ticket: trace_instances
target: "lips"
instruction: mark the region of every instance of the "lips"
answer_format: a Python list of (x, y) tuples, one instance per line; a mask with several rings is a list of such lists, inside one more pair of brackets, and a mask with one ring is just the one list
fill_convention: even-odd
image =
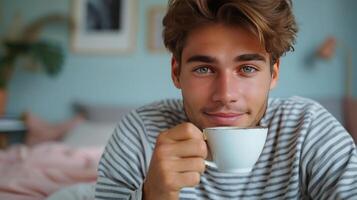
[(223, 126), (237, 125), (238, 121), (244, 117), (247, 113), (239, 112), (241, 113), (223, 112), (204, 112), (204, 113), (211, 124), (216, 125)]

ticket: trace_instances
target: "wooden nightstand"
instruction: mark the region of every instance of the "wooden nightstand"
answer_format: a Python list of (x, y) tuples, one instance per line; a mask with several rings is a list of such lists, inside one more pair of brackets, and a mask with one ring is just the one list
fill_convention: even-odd
[(8, 118), (4, 117), (6, 118), (0, 118), (0, 148), (2, 149), (7, 147), (11, 144), (15, 143), (19, 143), (23, 141), (25, 135), (26, 129), (25, 125), (24, 125), (23, 121), (20, 120), (16, 118)]

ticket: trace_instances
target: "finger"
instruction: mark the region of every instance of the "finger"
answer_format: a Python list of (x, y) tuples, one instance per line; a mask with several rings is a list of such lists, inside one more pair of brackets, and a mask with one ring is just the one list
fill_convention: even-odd
[(182, 173), (169, 173), (162, 177), (161, 182), (161, 187), (168, 191), (178, 191), (185, 187), (192, 187), (198, 185), (200, 182), (200, 177), (201, 177), (200, 173), (196, 172), (184, 172)]
[(178, 141), (182, 140), (193, 139), (191, 138), (201, 139), (203, 138), (203, 134), (201, 131), (201, 130), (191, 123), (183, 123), (171, 129), (166, 132), (168, 138), (169, 138), (172, 140)]
[(167, 145), (168, 150), (173, 156), (181, 158), (184, 157), (200, 157), (205, 158), (207, 155), (207, 146), (206, 142), (202, 139), (189, 139), (191, 140), (187, 140), (174, 143)]
[(200, 158), (197, 157), (193, 158), (185, 158), (171, 161), (167, 166), (171, 170), (173, 170), (177, 172), (197, 172), (201, 174), (202, 173), (205, 171), (205, 163), (203, 158)]
[(201, 177), (200, 173), (196, 172), (184, 172), (182, 173), (178, 173), (180, 174), (176, 177), (177, 179), (178, 186), (179, 188), (188, 187), (192, 187), (197, 186), (200, 182), (200, 177)]

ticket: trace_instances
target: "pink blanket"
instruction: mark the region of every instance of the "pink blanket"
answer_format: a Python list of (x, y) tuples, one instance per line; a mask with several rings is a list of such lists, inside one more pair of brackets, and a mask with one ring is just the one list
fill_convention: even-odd
[(15, 200), (37, 200), (44, 199), (48, 196), (62, 187), (81, 182), (94, 182), (96, 178), (97, 165), (102, 152), (104, 148), (84, 148), (78, 149), (66, 146), (59, 143), (45, 143), (32, 147), (16, 146), (4, 151), (0, 151), (0, 199)]

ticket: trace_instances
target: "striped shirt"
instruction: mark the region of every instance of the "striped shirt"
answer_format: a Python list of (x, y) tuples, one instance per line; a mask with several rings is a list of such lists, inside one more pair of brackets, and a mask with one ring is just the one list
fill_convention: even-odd
[[(259, 125), (269, 127), (268, 136), (262, 153), (252, 171), (244, 174), (222, 173), (213, 168), (207, 167), (199, 183), (196, 187), (183, 188), (180, 192), (180, 199), (357, 199), (357, 151), (352, 138), (334, 117), (320, 105), (314, 101), (299, 97), (293, 97), (285, 99), (269, 99), (267, 109)], [(98, 176), (95, 193), (96, 199), (142, 199), (142, 186), (147, 173), (157, 136), (161, 132), (187, 121), (181, 100), (165, 100), (138, 109), (130, 113), (119, 123), (107, 145), (100, 162), (98, 170)]]

